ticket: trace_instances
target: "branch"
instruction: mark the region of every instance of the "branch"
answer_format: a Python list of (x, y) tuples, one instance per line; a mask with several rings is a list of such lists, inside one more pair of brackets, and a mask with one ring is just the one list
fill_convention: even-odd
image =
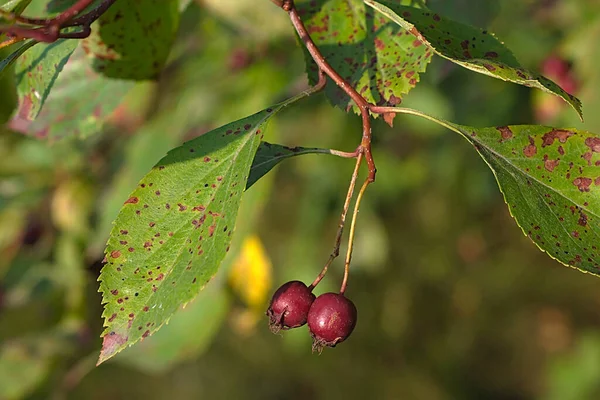
[[(2, 11), (0, 15), (6, 19), (16, 23), (9, 25), (0, 25), (0, 31), (9, 36), (9, 40), (14, 40), (33, 39), (39, 42), (52, 43), (61, 38), (68, 39), (80, 39), (88, 37), (91, 32), (91, 24), (97, 20), (101, 15), (105, 13), (116, 0), (104, 0), (94, 9), (85, 14), (81, 15), (95, 0), (78, 0), (76, 3), (63, 12), (56, 16), (51, 18), (31, 18)], [(81, 30), (74, 32), (61, 32), (61, 30), (68, 27), (75, 27)]]
[(292, 23), (304, 45), (313, 59), (320, 69), (336, 83), (355, 103), (360, 110), (362, 119), (363, 129), (363, 134), (361, 143), (359, 147), (364, 154), (369, 170), (369, 182), (375, 181), (376, 168), (371, 151), (371, 117), (369, 111), (370, 103), (361, 95), (345, 80), (335, 70), (326, 60), (310, 36), (303, 23), (295, 7), (293, 0), (283, 0), (282, 8), (288, 12)]

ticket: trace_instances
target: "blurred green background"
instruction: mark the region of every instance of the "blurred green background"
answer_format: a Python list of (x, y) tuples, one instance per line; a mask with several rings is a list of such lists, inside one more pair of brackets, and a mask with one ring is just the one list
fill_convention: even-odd
[[(490, 171), (465, 141), (453, 133), (411, 116), (397, 116), (394, 129), (377, 120), (374, 127), (377, 182), (369, 188), (361, 209), (348, 295), (359, 309), (358, 326), (349, 341), (320, 355), (310, 353), (310, 338), (305, 327), (278, 337), (270, 333), (263, 313), (273, 289), (289, 279), (312, 280), (329, 256), (353, 161), (319, 156), (305, 156), (285, 162), (246, 194), (234, 239), (237, 249), (208, 287), (161, 331), (96, 369), (102, 323), (97, 281), (104, 243), (121, 204), (145, 172), (173, 146), (232, 120), (254, 113), (305, 88), (304, 62), (286, 15), (266, 0), (204, 0), (193, 3), (184, 14), (179, 38), (168, 66), (157, 84), (139, 84), (98, 135), (49, 143), (0, 129), (0, 399), (357, 399), (600, 399), (600, 280), (561, 266), (541, 252), (524, 236), (509, 215)], [(581, 128), (600, 133), (600, 46), (600, 2), (593, 0), (428, 0), (430, 9), (496, 33), (528, 68), (546, 73), (583, 99), (586, 124), (579, 123), (574, 112), (547, 95), (469, 72), (437, 58), (402, 104), (462, 124), (480, 126), (532, 123)], [(288, 145), (317, 146), (352, 151), (360, 139), (360, 119), (333, 108), (318, 94), (281, 113), (271, 125), (266, 140)], [(1, 81), (0, 118), (6, 121), (14, 106), (13, 83), (6, 77)], [(316, 292), (334, 290), (342, 279), (340, 260)]]

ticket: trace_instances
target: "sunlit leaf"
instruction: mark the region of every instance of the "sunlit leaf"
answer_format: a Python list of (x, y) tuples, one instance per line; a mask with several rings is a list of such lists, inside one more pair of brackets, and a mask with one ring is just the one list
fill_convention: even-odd
[(240, 202), (246, 183), (251, 164), (269, 119), (282, 108), (307, 94), (303, 93), (295, 98), (207, 133), (169, 152), (143, 179), (127, 200), (115, 222), (106, 250), (106, 262), (100, 277), (100, 290), (103, 294), (105, 326), (103, 346), (99, 362), (106, 360), (121, 350), (158, 330), (180, 306), (194, 298), (205, 284), (214, 276), (228, 251)]
[[(362, 0), (303, 0), (295, 3), (309, 33), (330, 65), (368, 101), (378, 105), (398, 105), (403, 95), (409, 92), (419, 80), (419, 73), (424, 72), (432, 56), (432, 51), (409, 33), (363, 4)], [(356, 107), (345, 93), (331, 81), (324, 90), (332, 103), (343, 109), (353, 108), (358, 112)], [(314, 84), (318, 81), (317, 67), (306, 51), (309, 79)], [(412, 0), (397, 1), (398, 4), (413, 4)]]
[(474, 71), (500, 79), (539, 89), (560, 97), (572, 107), (583, 120), (580, 100), (568, 93), (549, 79), (524, 69), (509, 49), (492, 34), (484, 30), (447, 19), (431, 11), (404, 6), (388, 1), (377, 2), (372, 0), (364, 0), (365, 3), (400, 26), (439, 55), (459, 65)]
[(511, 213), (525, 234), (552, 257), (564, 264), (600, 276), (600, 165), (600, 135), (584, 131), (533, 125), (504, 126), (485, 128), (476, 128), (449, 123), (414, 110), (397, 108), (397, 112), (408, 113), (424, 117), (440, 124), (460, 134), (475, 146), (479, 153), (493, 171)]
[(363, 0), (366, 4), (396, 23), (437, 54), (457, 64), (474, 71), (503, 80), (542, 90), (560, 97), (574, 108), (581, 118), (583, 118), (581, 103), (576, 97), (568, 93), (552, 81), (538, 74), (528, 71), (521, 66), (509, 49), (492, 34), (484, 30), (453, 21), (443, 17), (431, 11), (408, 7), (389, 1)]

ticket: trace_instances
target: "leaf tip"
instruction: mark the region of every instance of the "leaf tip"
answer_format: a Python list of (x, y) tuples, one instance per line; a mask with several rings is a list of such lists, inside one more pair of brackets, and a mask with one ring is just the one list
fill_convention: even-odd
[(118, 333), (114, 331), (112, 331), (104, 335), (102, 346), (98, 360), (96, 366), (101, 364), (112, 357), (119, 352), (124, 349), (127, 342), (128, 341), (128, 337)]

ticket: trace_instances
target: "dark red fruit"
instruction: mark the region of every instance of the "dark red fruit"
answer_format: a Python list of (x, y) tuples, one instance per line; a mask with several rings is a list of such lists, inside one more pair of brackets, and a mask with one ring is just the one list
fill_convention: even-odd
[(334, 347), (349, 337), (355, 327), (357, 319), (357, 309), (351, 300), (347, 299), (344, 295), (336, 293), (326, 293), (319, 296), (313, 303), (309, 311), (308, 318), (308, 323), (309, 329), (313, 338), (313, 351), (321, 351), (325, 347)]
[(285, 330), (302, 326), (307, 322), (308, 313), (312, 303), (315, 299), (315, 296), (303, 282), (297, 281), (290, 281), (281, 286), (274, 294), (268, 309), (266, 313), (269, 318), (269, 325), (272, 332), (276, 333), (281, 330)]

